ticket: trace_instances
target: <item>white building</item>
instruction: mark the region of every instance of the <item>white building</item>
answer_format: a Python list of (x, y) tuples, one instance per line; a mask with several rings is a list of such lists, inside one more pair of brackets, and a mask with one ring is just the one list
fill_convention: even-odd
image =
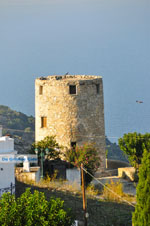
[(14, 193), (15, 189), (15, 169), (14, 171), (15, 163), (10, 161), (12, 160), (10, 159), (14, 159), (16, 153), (17, 153), (14, 149), (14, 139), (13, 139), (8, 136), (2, 136), (2, 128), (0, 125), (0, 196), (5, 192), (11, 191), (10, 192)]

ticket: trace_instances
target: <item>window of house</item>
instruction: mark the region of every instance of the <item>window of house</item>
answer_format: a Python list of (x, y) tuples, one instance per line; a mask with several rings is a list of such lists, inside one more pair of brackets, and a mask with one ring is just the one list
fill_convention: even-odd
[(100, 85), (98, 84), (96, 84), (96, 93), (99, 94), (100, 92)]
[(71, 146), (74, 150), (76, 147), (76, 142), (71, 142)]
[(43, 86), (39, 86), (39, 94), (42, 95), (43, 93)]
[(76, 85), (70, 85), (69, 88), (69, 93), (72, 94), (76, 94)]
[(47, 117), (41, 117), (41, 128), (43, 128), (47, 127)]

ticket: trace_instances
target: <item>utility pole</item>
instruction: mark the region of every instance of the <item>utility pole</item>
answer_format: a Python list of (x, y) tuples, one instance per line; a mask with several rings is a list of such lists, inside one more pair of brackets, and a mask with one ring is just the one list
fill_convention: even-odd
[(86, 203), (85, 188), (85, 184), (84, 175), (83, 164), (81, 164), (81, 174), (82, 186), (82, 190), (83, 204), (84, 218), (84, 226), (87, 226), (87, 218), (86, 207)]

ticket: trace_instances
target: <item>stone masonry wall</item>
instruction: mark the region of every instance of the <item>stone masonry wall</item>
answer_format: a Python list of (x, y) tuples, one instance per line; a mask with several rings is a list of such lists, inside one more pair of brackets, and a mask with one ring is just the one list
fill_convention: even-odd
[[(99, 151), (102, 162), (102, 167), (105, 167), (105, 140), (104, 117), (103, 88), (102, 77), (98, 76), (74, 75), (76, 76), (67, 75), (65, 76), (50, 76), (43, 78), (36, 79), (35, 84), (35, 105), (36, 127), (36, 142), (42, 139), (48, 135), (56, 135), (56, 139), (60, 145), (70, 148), (71, 142), (76, 142), (78, 146), (86, 142), (94, 142)], [(41, 128), (41, 117), (47, 117), (47, 128)], [(69, 94), (69, 85), (76, 85), (76, 94)], [(40, 86), (42, 86), (42, 94), (39, 94), (40, 90)], [(99, 88), (96, 87), (99, 83)]]

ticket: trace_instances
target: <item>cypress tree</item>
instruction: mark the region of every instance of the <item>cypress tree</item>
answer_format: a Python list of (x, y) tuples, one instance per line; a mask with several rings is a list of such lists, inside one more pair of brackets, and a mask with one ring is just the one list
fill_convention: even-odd
[(150, 224), (150, 152), (149, 152), (146, 150), (145, 150), (143, 155), (142, 162), (139, 172), (139, 181), (137, 186), (137, 190), (136, 199), (137, 203), (135, 209), (135, 211), (132, 216), (132, 221), (134, 226), (149, 226)]

